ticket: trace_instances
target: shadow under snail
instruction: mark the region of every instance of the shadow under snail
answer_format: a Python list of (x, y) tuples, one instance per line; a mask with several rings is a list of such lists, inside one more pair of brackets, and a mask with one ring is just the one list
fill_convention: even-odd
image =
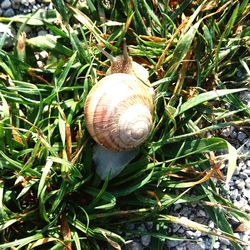
[(111, 60), (111, 67), (106, 71), (106, 76), (99, 81), (90, 91), (86, 99), (84, 110), (85, 123), (88, 131), (97, 144), (94, 148), (94, 159), (96, 166), (97, 174), (104, 180), (110, 173), (110, 179), (119, 174), (124, 167), (135, 157), (138, 152), (138, 146), (145, 142), (149, 136), (152, 128), (154, 107), (153, 97), (154, 93), (152, 88), (148, 87), (150, 84), (148, 79), (149, 75), (147, 70), (142, 66), (132, 60), (127, 51), (126, 43), (124, 43), (124, 54), (114, 57), (110, 55), (102, 49), (100, 50)]

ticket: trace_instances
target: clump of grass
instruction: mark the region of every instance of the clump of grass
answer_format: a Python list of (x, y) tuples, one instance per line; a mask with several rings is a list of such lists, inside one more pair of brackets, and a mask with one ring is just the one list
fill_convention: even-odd
[[(19, 30), (14, 49), (0, 51), (0, 227), (1, 249), (17, 248), (32, 249), (99, 249), (104, 241), (117, 249), (121, 248), (127, 239), (122, 234), (126, 229), (125, 224), (152, 221), (159, 224), (178, 223), (217, 236), (223, 237), (230, 240), (236, 250), (246, 243), (235, 237), (228, 219), (232, 217), (249, 226), (249, 216), (219, 194), (224, 184), (228, 184), (236, 165), (237, 153), (234, 147), (226, 140), (216, 136), (217, 130), (230, 125), (248, 125), (250, 110), (237, 96), (237, 92), (244, 91), (249, 80), (249, 26), (247, 22), (249, 7), (248, 1), (152, 1), (115, 1), (106, 6), (99, 1), (89, 0), (87, 5), (58, 0), (53, 2), (57, 11), (38, 11), (32, 15), (9, 18), (0, 18), (0, 21), (19, 24)], [(92, 159), (93, 140), (89, 137), (84, 124), (83, 107), (86, 96), (91, 88), (102, 76), (107, 69), (105, 60), (96, 46), (96, 42), (115, 55), (121, 52), (120, 44), (126, 36), (130, 55), (149, 69), (151, 82), (156, 91), (156, 105), (154, 127), (149, 141), (141, 147), (140, 154), (120, 175), (111, 181), (101, 182), (96, 174)], [(213, 230), (204, 225), (168, 215), (169, 207), (176, 203), (202, 204), (218, 228)], [(40, 26), (49, 30), (50, 34), (42, 37), (26, 38), (23, 32), (26, 26)], [(152, 234), (160, 250), (164, 239), (172, 238), (156, 230)], [(49, 55), (38, 68), (36, 55), (45, 49)], [(220, 170), (220, 163), (228, 160), (227, 176), (224, 180)], [(208, 139), (206, 133), (211, 131), (216, 135)], [(231, 111), (224, 107), (226, 103), (231, 103)], [(217, 155), (226, 150), (227, 154)]]

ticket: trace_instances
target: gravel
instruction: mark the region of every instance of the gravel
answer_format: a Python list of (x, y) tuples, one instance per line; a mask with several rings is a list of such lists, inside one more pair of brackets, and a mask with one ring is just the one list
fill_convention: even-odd
[[(178, 224), (170, 224), (166, 230), (166, 235), (181, 238), (185, 238), (189, 239), (185, 241), (175, 240), (166, 240), (164, 247), (165, 250), (207, 250), (211, 249), (228, 250), (232, 250), (234, 249), (230, 242), (226, 239), (215, 237), (215, 241), (213, 244), (211, 237), (197, 230), (192, 230), (189, 228), (185, 228)], [(238, 160), (236, 169), (233, 177), (229, 183), (229, 187), (225, 187), (228, 193), (226, 198), (230, 199), (235, 206), (248, 213), (250, 213), (250, 159), (242, 158)], [(170, 210), (170, 214), (179, 217), (185, 217), (193, 221), (206, 225), (212, 229), (214, 229), (215, 225), (203, 208), (198, 205), (175, 204)], [(221, 132), (221, 136), (229, 140), (232, 145), (237, 149), (238, 154), (242, 154), (249, 155), (250, 138), (246, 131), (242, 129), (237, 130), (235, 127), (226, 127)], [(141, 231), (145, 231), (145, 234), (139, 238), (131, 239), (129, 247), (134, 246), (136, 248), (125, 248), (132, 250), (140, 249), (145, 250), (154, 247), (150, 245), (152, 237), (146, 235), (147, 231), (151, 231), (153, 227), (153, 223), (151, 223), (149, 228), (143, 224), (133, 228)], [(250, 242), (250, 232), (244, 230), (243, 232), (235, 233), (235, 236), (246, 242)], [(237, 228), (240, 223), (234, 218), (230, 220), (230, 222), (233, 228)], [(223, 173), (226, 174), (227, 169), (227, 165), (223, 163), (222, 168)], [(243, 246), (243, 250), (249, 250), (248, 246)], [(250, 97), (249, 95), (244, 95), (246, 96)]]
[[(46, 9), (52, 9), (53, 7), (51, 2), (50, 1), (28, 0), (0, 0), (0, 17), (8, 17), (8, 18), (12, 17), (16, 15), (21, 15), (31, 13), (41, 8)], [(12, 26), (11, 29), (10, 33), (8, 30), (8, 35), (6, 36), (3, 48), (7, 49), (14, 45), (14, 41), (13, 36), (14, 38), (17, 33), (18, 29), (18, 27), (13, 28)], [(29, 32), (27, 30), (27, 37), (33, 37), (39, 35), (44, 35), (48, 33), (47, 31), (40, 28), (40, 30), (36, 30), (33, 26), (33, 30)], [(4, 35), (8, 25), (6, 25), (2, 23), (0, 23), (0, 40), (2, 39), (3, 35)], [(15, 26), (17, 25), (12, 25)]]
[(10, 17), (21, 14), (27, 14), (33, 12), (38, 9), (40, 8), (44, 8), (51, 9), (53, 4), (48, 1), (46, 1), (40, 0), (42, 1), (34, 0), (2, 0), (4, 1), (0, 1), (1, 2), (0, 7), (0, 16), (9, 17)]

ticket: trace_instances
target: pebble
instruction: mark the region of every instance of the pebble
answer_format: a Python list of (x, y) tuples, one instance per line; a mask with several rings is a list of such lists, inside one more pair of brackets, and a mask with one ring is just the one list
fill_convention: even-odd
[(230, 241), (224, 238), (222, 238), (221, 237), (220, 242), (227, 246), (232, 244), (230, 242)]
[(143, 246), (138, 242), (137, 241), (133, 241), (127, 244), (126, 245), (126, 250), (143, 250)]
[(4, 46), (7, 48), (11, 46), (12, 46), (14, 40), (15, 34), (16, 36), (15, 30), (8, 25), (6, 24), (0, 23), (0, 40), (4, 34), (6, 35), (4, 43)]
[(40, 30), (39, 32), (38, 30), (38, 36), (44, 36), (48, 34), (48, 32), (44, 30)]
[(4, 0), (3, 2), (2, 0), (1, 7), (3, 9), (8, 9), (11, 5), (11, 4), (10, 0)]
[(141, 237), (141, 241), (142, 245), (146, 246), (150, 246), (149, 245), (151, 241), (151, 236), (149, 235), (145, 235)]
[(245, 172), (241, 172), (239, 175), (239, 177), (243, 180), (247, 180), (248, 178), (248, 174)]
[(190, 250), (202, 250), (206, 249), (205, 243), (201, 241), (195, 243), (194, 242), (190, 242), (187, 244), (185, 249)]
[(247, 160), (246, 163), (248, 169), (250, 169), (250, 160)]
[(186, 233), (187, 236), (191, 238), (197, 238), (201, 236), (201, 232), (197, 230), (194, 232), (190, 230), (187, 230)]
[(241, 143), (247, 136), (244, 132), (240, 131), (239, 130), (237, 138)]
[(166, 244), (168, 248), (166, 249), (173, 248), (174, 248), (178, 246), (181, 242), (176, 240), (168, 240), (167, 239)]
[(152, 222), (146, 222), (145, 224), (147, 229), (150, 230), (152, 230), (154, 225), (154, 223)]
[(11, 8), (7, 9), (5, 12), (4, 10), (3, 16), (6, 17), (11, 17), (15, 15), (15, 11)]
[(220, 243), (221, 242), (217, 241), (215, 242), (213, 247), (215, 248), (213, 249), (219, 249), (220, 247)]
[(250, 169), (246, 168), (248, 169), (245, 169), (244, 173), (249, 176), (250, 176)]
[(246, 188), (250, 188), (250, 180), (249, 177), (246, 181), (245, 179), (245, 184)]
[(13, 4), (11, 5), (13, 9), (15, 9), (16, 10), (20, 8), (20, 3), (16, 1), (11, 3)]
[(228, 126), (230, 127), (227, 127), (223, 129), (222, 130), (221, 134), (225, 137), (229, 137), (231, 134), (234, 128), (232, 126)]
[(234, 189), (233, 191), (232, 189), (230, 196), (231, 200), (236, 200), (236, 199), (239, 195), (238, 189)]
[(241, 190), (244, 189), (245, 185), (245, 184), (244, 180), (238, 179), (238, 181), (237, 179), (235, 183), (237, 187), (240, 191)]
[(197, 214), (197, 216), (204, 217), (206, 216), (206, 214), (204, 210), (199, 210)]

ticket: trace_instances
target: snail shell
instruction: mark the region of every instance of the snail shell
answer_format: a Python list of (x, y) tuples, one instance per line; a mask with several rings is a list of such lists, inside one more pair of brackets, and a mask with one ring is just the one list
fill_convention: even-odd
[(109, 73), (92, 88), (86, 99), (84, 111), (86, 126), (90, 134), (96, 142), (104, 147), (113, 151), (127, 151), (136, 147), (143, 143), (149, 136), (152, 126), (152, 116), (154, 108), (152, 94), (149, 88), (132, 73), (113, 73), (112, 66)]

